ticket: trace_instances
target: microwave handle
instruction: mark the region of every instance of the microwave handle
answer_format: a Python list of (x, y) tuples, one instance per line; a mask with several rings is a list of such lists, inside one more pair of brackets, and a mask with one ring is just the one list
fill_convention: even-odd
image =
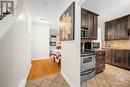
[(85, 37), (88, 37), (88, 30), (85, 30)]

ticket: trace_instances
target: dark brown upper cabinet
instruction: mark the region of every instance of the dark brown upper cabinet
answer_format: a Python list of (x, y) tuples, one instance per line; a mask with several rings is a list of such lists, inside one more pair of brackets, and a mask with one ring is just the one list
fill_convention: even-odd
[(87, 27), (86, 20), (87, 20), (86, 15), (86, 13), (85, 12), (81, 12), (81, 23), (82, 27)]
[(96, 40), (97, 39), (97, 35), (98, 23), (98, 14), (94, 13), (83, 8), (81, 10), (81, 27), (88, 29), (88, 34), (86, 38), (83, 39), (92, 40)]
[(128, 30), (130, 30), (130, 15), (128, 18)]
[(128, 32), (130, 29), (130, 15), (126, 15), (128, 16), (124, 16), (110, 21), (106, 22), (105, 23), (105, 39), (106, 41), (115, 40), (127, 40), (128, 38)]

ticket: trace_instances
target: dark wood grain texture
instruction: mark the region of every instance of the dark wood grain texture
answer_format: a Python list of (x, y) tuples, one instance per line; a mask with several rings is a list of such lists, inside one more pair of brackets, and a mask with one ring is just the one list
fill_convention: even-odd
[(128, 15), (126, 16), (124, 16), (110, 21), (106, 22), (105, 23), (105, 39), (106, 41), (115, 40), (128, 40), (128, 31), (130, 28), (130, 16)]
[(104, 71), (105, 69), (105, 51), (96, 51), (96, 73), (99, 73)]
[(108, 65), (109, 64), (119, 67), (126, 69), (129, 69), (130, 71), (130, 51), (128, 50), (122, 50), (108, 49), (110, 50), (106, 50), (106, 54), (105, 61)]
[(88, 31), (88, 37), (82, 39), (87, 40), (96, 40), (97, 39), (97, 35), (98, 23), (98, 15), (95, 13), (90, 11), (83, 8), (81, 10), (81, 27), (83, 27), (87, 29)]

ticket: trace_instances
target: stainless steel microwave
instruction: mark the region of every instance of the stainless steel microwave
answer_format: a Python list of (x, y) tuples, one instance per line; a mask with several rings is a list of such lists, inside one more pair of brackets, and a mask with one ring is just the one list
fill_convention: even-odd
[(100, 48), (100, 42), (85, 42), (84, 45), (84, 49), (87, 49), (88, 50)]
[(88, 36), (88, 29), (87, 28), (83, 28), (82, 26), (81, 31), (81, 38), (87, 38)]

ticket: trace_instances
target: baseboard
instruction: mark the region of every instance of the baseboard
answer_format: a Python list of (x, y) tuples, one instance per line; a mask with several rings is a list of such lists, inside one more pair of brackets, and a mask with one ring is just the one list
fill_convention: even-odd
[(68, 83), (70, 86), (71, 87), (75, 87), (75, 86), (68, 78), (62, 70), (61, 69), (61, 73), (64, 78)]
[(30, 65), (25, 78), (26, 78), (27, 81), (27, 79), (29, 74), (32, 66), (32, 64), (30, 64)]
[(42, 60), (45, 59), (49, 59), (49, 57), (45, 58), (40, 58), (32, 59), (32, 61)]
[(20, 82), (20, 83), (18, 87), (25, 87), (26, 85), (26, 78), (23, 78)]
[(20, 84), (19, 87), (25, 87), (26, 85), (28, 76), (32, 66), (32, 64), (30, 64), (29, 68), (25, 77), (25, 78), (22, 79)]

